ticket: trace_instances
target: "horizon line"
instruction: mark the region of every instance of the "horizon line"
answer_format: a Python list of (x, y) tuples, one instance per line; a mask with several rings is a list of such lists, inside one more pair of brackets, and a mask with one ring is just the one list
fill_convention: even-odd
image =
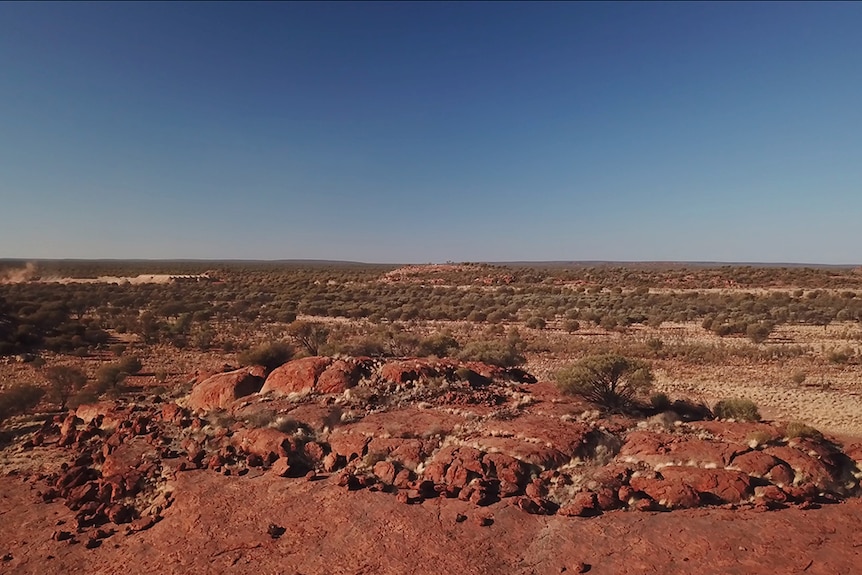
[(860, 267), (859, 263), (842, 263), (838, 264), (805, 262), (722, 261), (716, 260), (536, 260), (524, 260), (492, 261), (484, 260), (405, 262), (377, 262), (350, 260), (303, 258), (259, 259), (233, 258), (76, 258), (0, 258), (0, 263), (76, 262), (87, 263), (248, 263), (297, 264), (366, 265), (370, 266), (451, 265), (481, 264), (500, 266), (580, 266), (641, 266), (648, 265), (714, 267), (776, 267), (851, 268)]

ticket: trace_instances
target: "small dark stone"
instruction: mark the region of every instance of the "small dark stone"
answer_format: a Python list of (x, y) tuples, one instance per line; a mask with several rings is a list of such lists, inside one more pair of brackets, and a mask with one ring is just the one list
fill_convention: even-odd
[(72, 538), (72, 533), (68, 531), (59, 530), (52, 533), (52, 539), (56, 541), (62, 541), (67, 540)]
[(271, 537), (273, 539), (277, 539), (281, 537), (286, 531), (284, 527), (271, 523), (268, 528), (267, 532)]

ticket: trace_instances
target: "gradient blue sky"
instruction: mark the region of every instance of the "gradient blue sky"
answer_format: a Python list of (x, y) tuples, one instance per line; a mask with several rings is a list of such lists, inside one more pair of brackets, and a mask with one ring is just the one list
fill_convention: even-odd
[(862, 3), (807, 4), (799, 3), (476, 3), (258, 4), (246, 3), (0, 3), (0, 258), (315, 258), (386, 262), (541, 260), (666, 260), (861, 263), (862, 256)]

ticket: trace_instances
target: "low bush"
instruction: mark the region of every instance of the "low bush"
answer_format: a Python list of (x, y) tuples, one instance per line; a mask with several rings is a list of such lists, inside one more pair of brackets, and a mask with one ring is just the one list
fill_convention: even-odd
[(128, 374), (124, 372), (119, 363), (110, 363), (100, 366), (96, 372), (96, 384), (93, 389), (100, 395), (110, 390), (115, 390), (125, 379)]
[(760, 430), (749, 433), (747, 437), (748, 442), (753, 444), (757, 446), (767, 445), (777, 439), (775, 435), (766, 431)]
[(417, 347), (417, 355), (422, 356), (428, 356), (447, 357), (457, 352), (460, 347), (460, 343), (455, 339), (451, 333), (445, 331), (433, 334), (420, 340)]
[(589, 356), (559, 371), (556, 375), (557, 386), (565, 393), (579, 396), (606, 409), (623, 409), (631, 406), (637, 396), (644, 394), (651, 388), (654, 377), (647, 363), (617, 355), (607, 355)]
[(713, 412), (717, 418), (724, 419), (733, 419), (739, 421), (759, 421), (761, 418), (757, 405), (751, 400), (744, 398), (729, 398), (718, 401), (713, 408)]
[(769, 322), (759, 322), (748, 324), (746, 328), (746, 336), (754, 343), (761, 343), (767, 340), (774, 328), (773, 324)]
[(125, 356), (118, 361), (118, 365), (121, 371), (127, 374), (131, 375), (139, 373), (143, 367), (142, 363), (138, 357), (134, 356)]
[(823, 435), (820, 431), (813, 427), (801, 422), (790, 422), (786, 428), (785, 435), (788, 439), (801, 438), (807, 438), (817, 440), (823, 440)]
[(831, 363), (841, 364), (845, 364), (849, 363), (852, 358), (854, 354), (854, 349), (847, 347), (843, 349), (838, 349), (832, 350), (827, 353), (827, 360)]

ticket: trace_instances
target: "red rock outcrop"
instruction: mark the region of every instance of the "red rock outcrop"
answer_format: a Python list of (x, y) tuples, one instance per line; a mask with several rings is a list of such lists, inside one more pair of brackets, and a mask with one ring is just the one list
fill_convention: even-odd
[[(440, 529), (457, 528), (446, 541), (479, 542), (477, 531), (498, 529), (509, 538), (525, 531), (560, 540), (554, 556), (591, 544), (592, 538), (571, 546), (572, 532), (584, 532), (611, 545), (606, 526), (625, 524), (643, 538), (656, 516), (614, 510), (672, 511), (684, 522), (734, 509), (742, 516), (784, 508), (795, 516), (818, 504), (844, 500), (857, 493), (855, 458), (823, 438), (785, 438), (782, 426), (765, 422), (741, 427), (725, 422), (695, 422), (664, 428), (630, 417), (581, 415), (585, 406), (540, 384), (539, 393), (524, 400), (530, 389), (491, 378), (477, 386), (456, 374), (437, 385), (422, 385), (423, 365), (461, 365), (456, 362), (398, 362), (390, 374), (402, 383), (384, 380), (370, 362), (308, 358), (286, 372), (311, 382), (310, 395), (290, 398), (272, 396), (236, 405), (236, 381), (221, 394), (209, 389), (210, 405), (232, 406), (231, 417), (203, 419), (174, 403), (119, 402), (106, 413), (93, 413), (89, 421), (66, 415), (50, 417), (21, 448), (56, 465), (25, 477), (38, 489), (39, 506), (59, 510), (68, 528), (53, 515), (34, 545), (62, 545), (72, 553), (110, 553), (141, 538), (170, 536), (177, 546), (177, 532), (194, 539), (202, 528), (219, 534), (218, 546), (232, 542), (221, 564), (221, 547), (209, 549), (199, 573), (217, 563), (229, 571), (248, 555), (258, 570), (277, 548), (282, 564), (299, 571), (304, 539), (322, 536), (305, 526), (313, 524), (329, 539), (355, 537), (358, 530), (401, 531), (431, 517), (424, 539), (414, 539), (419, 554)], [(327, 547), (327, 564), (309, 572), (336, 572), (356, 550)], [(496, 397), (502, 403), (449, 403), (448, 392), (467, 398)], [(506, 565), (515, 572), (546, 572), (548, 564), (525, 565), (514, 560)], [(259, 528), (261, 540), (235, 529), (236, 516), (249, 521), (243, 529)], [(275, 541), (265, 530), (275, 521), (289, 531)], [(608, 572), (646, 573), (643, 561)], [(104, 546), (87, 542), (109, 540), (118, 524), (126, 535)], [(524, 540), (517, 554), (536, 553), (535, 538)], [(0, 539), (16, 552), (28, 552), (0, 530)], [(331, 396), (353, 383), (356, 377), (362, 392)], [(197, 523), (217, 507), (221, 522)], [(647, 557), (665, 541), (654, 541), (636, 557)], [(291, 427), (252, 427), (280, 419)], [(149, 569), (165, 560), (165, 549), (160, 548)], [(281, 545), (296, 545), (294, 555), (281, 555)], [(13, 572), (26, 572), (26, 565), (10, 560)], [(687, 512), (680, 509), (717, 506), (729, 508)], [(383, 573), (392, 566), (385, 562), (372, 564)], [(411, 369), (418, 378), (399, 379)], [(5, 513), (4, 521), (15, 522), (14, 513)], [(184, 565), (193, 572), (196, 559)], [(65, 557), (51, 548), (53, 558)], [(555, 573), (567, 565), (553, 565)]]
[(368, 362), (359, 361), (354, 359), (347, 360), (343, 359), (337, 359), (327, 366), (325, 370), (320, 374), (314, 387), (315, 391), (326, 394), (331, 393), (341, 393), (350, 388), (356, 386), (362, 376), (367, 375), (369, 367)]
[(418, 382), (426, 380), (433, 377), (451, 377), (455, 370), (454, 364), (446, 361), (421, 359), (417, 358), (399, 361), (392, 361), (388, 362), (381, 367), (379, 371), (380, 378), (386, 381), (398, 384), (410, 382)]
[(227, 407), (237, 399), (259, 392), (264, 383), (265, 368), (258, 366), (253, 366), (214, 375), (196, 385), (192, 390), (188, 399), (188, 404), (191, 409), (203, 411)]
[(316, 386), (319, 378), (323, 373), (333, 362), (332, 358), (326, 357), (313, 356), (288, 362), (277, 368), (270, 373), (260, 391), (263, 394), (271, 392), (282, 395), (288, 395), (292, 393), (305, 393), (316, 391)]

